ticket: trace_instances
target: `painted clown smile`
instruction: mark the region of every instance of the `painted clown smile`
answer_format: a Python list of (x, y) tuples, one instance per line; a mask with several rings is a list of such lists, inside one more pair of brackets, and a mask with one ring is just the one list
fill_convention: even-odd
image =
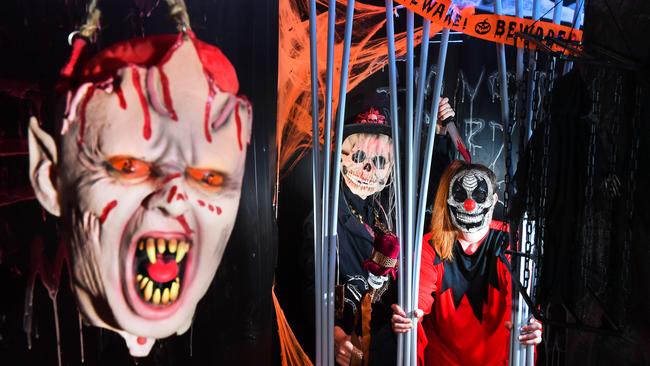
[(464, 213), (459, 210), (455, 206), (450, 206), (452, 213), (456, 218), (459, 222), (465, 224), (468, 228), (472, 228), (480, 226), (483, 222), (485, 215), (489, 212), (490, 208), (488, 207), (479, 212), (473, 213)]
[(188, 238), (177, 237), (143, 236), (138, 240), (134, 256), (134, 285), (136, 292), (145, 303), (157, 307), (166, 307), (177, 301), (185, 284), (184, 279), (187, 264), (188, 254), (192, 247), (192, 243)]

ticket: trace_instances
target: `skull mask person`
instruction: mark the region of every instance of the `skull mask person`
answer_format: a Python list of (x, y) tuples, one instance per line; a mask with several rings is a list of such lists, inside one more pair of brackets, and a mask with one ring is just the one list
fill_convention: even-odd
[(147, 355), (156, 339), (184, 333), (190, 326), (198, 302), (206, 292), (216, 272), (233, 228), (238, 208), (252, 118), (251, 107), (245, 99), (237, 96), (238, 82), (234, 68), (218, 48), (199, 41), (189, 30), (187, 34), (155, 36), (123, 42), (104, 50), (83, 66), (76, 91), (69, 94), (60, 138), (56, 141), (40, 128), (37, 120), (32, 118), (29, 131), (30, 177), (37, 197), (43, 207), (63, 221), (63, 230), (70, 246), (73, 289), (81, 312), (90, 324), (117, 331), (125, 340), (133, 356)]
[(490, 224), (495, 206), (498, 201), (496, 190), (496, 178), (493, 172), (478, 165), (474, 167), (459, 170), (452, 178), (449, 188), (447, 203), (450, 211), (453, 225), (457, 227), (460, 231), (470, 233), (478, 232)]
[(382, 191), (387, 184), (391, 174), (393, 162), (392, 141), (390, 134), (390, 128), (384, 124), (385, 118), (375, 108), (370, 108), (370, 110), (357, 116), (354, 124), (347, 125), (344, 133), (345, 139), (342, 145), (342, 151), (341, 170), (344, 181), (348, 188), (356, 195), (364, 199), (371, 195)]

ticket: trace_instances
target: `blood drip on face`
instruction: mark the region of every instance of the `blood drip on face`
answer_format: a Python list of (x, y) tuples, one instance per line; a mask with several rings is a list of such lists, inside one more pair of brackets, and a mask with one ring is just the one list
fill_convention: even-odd
[(208, 95), (205, 106), (204, 117), (204, 129), (206, 140), (210, 143), (212, 142), (212, 138), (210, 128), (210, 113), (215, 94), (215, 91), (208, 77)]
[(117, 200), (113, 200), (107, 204), (102, 211), (101, 215), (99, 219), (100, 223), (102, 223), (103, 224), (107, 218), (111, 210), (117, 206), (118, 202)]
[(143, 92), (140, 80), (140, 75), (138, 69), (135, 67), (131, 67), (132, 73), (132, 81), (142, 108), (144, 121), (143, 126), (143, 136), (145, 140), (149, 140), (151, 136), (151, 118), (148, 103)]
[(176, 217), (176, 219), (183, 228), (185, 232), (186, 235), (191, 235), (193, 232), (189, 226), (183, 215), (179, 215), (181, 216)]
[(160, 79), (163, 91), (163, 95), (165, 106), (169, 114), (171, 119), (175, 121), (179, 121), (177, 115), (173, 107), (173, 104), (169, 86), (169, 81), (167, 76), (163, 69), (162, 64), (157, 67), (160, 77)]
[(237, 139), (240, 152), (243, 148), (241, 136), (242, 125), (240, 116), (239, 111), (239, 104), (238, 102), (235, 106), (235, 117), (236, 121)]
[(127, 107), (126, 98), (125, 100), (124, 94), (119, 84), (118, 84), (114, 86), (114, 89), (119, 101), (119, 105), (121, 108), (121, 109), (125, 110)]
[(177, 187), (173, 185), (169, 192), (167, 198), (167, 202), (170, 204), (173, 199), (176, 193), (177, 189)]
[(80, 119), (79, 136), (78, 142), (80, 145), (84, 143), (83, 142), (85, 132), (86, 120), (86, 109), (89, 102), (93, 95), (96, 88), (94, 84), (88, 88), (81, 104), (80, 109), (80, 114), (79, 121)]

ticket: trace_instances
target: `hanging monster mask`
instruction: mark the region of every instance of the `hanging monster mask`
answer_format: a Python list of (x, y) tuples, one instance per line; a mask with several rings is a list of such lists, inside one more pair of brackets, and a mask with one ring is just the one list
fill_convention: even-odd
[(217, 270), (234, 225), (239, 203), (248, 142), (251, 134), (252, 110), (247, 100), (237, 96), (238, 82), (234, 68), (218, 48), (201, 42), (189, 30), (186, 34), (155, 36), (123, 42), (103, 51), (84, 65), (74, 91), (69, 94), (60, 138), (56, 142), (41, 129), (34, 117), (30, 123), (29, 140), (31, 181), (40, 203), (51, 213), (62, 218), (72, 257), (72, 282), (78, 305), (86, 320), (94, 325), (114, 330), (124, 337), (132, 355), (147, 355), (155, 339), (183, 333), (190, 327), (197, 304), (207, 290)]
[(345, 183), (352, 192), (363, 199), (371, 195), (382, 191), (388, 182), (392, 171), (393, 161), (393, 148), (390, 127), (385, 124), (385, 117), (374, 108), (370, 108), (370, 110), (357, 116), (354, 123), (344, 126), (344, 140), (342, 146), (341, 171)]
[(492, 219), (492, 215), (497, 202), (496, 187), (496, 178), (493, 172), (481, 165), (472, 164), (458, 171), (452, 178), (450, 182), (447, 202), (450, 212), (450, 214), (453, 225), (463, 232), (471, 233), (479, 231), (489, 225)]

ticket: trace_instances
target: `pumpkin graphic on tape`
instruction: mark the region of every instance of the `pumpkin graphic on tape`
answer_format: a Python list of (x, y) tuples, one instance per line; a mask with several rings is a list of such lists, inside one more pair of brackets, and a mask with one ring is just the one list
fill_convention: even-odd
[(491, 25), (487, 20), (487, 18), (482, 21), (476, 24), (475, 27), (475, 32), (480, 35), (483, 35), (488, 33), (491, 29)]

